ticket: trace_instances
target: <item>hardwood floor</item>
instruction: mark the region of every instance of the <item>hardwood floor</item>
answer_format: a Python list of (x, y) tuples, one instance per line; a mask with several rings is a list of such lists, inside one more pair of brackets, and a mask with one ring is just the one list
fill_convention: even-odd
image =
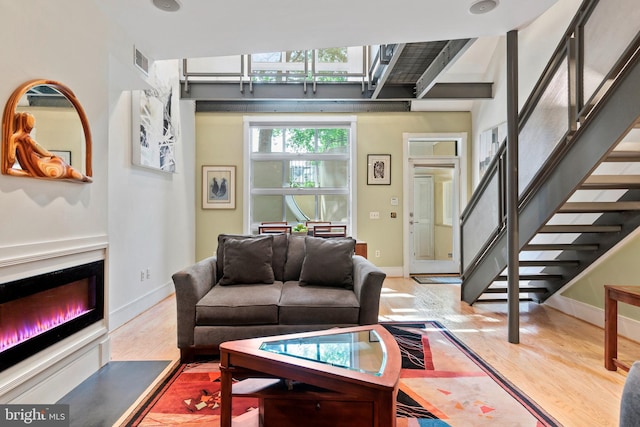
[[(447, 284), (421, 285), (411, 279), (386, 278), (380, 305), (380, 321), (438, 320), (515, 385), (544, 408), (565, 427), (604, 426), (618, 426), (620, 398), (626, 375), (623, 371), (611, 372), (604, 369), (604, 330), (548, 307), (532, 303), (521, 303), (520, 344), (509, 344), (507, 337), (507, 316), (506, 303), (478, 303), (472, 306), (460, 301), (460, 286)], [(174, 297), (170, 297), (111, 333), (112, 360), (178, 360), (179, 353), (176, 347), (176, 310)], [(640, 344), (620, 337), (618, 346), (620, 358), (628, 361), (640, 359)]]

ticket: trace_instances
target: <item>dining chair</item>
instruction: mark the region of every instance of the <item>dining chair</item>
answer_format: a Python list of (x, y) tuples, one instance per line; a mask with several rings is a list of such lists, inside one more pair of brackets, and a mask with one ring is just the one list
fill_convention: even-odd
[(332, 237), (346, 237), (346, 225), (316, 225), (313, 229), (313, 236), (318, 237), (323, 237), (327, 238)]
[(260, 225), (258, 228), (258, 233), (261, 234), (281, 234), (279, 233), (291, 234), (292, 227), (289, 225), (274, 224), (276, 225)]

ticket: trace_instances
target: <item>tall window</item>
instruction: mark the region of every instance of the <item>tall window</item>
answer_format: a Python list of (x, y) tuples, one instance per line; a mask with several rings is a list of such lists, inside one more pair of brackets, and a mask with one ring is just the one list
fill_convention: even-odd
[(245, 175), (249, 196), (247, 214), (251, 230), (255, 231), (262, 221), (286, 221), (290, 223), (303, 223), (309, 220), (330, 221), (337, 224), (347, 224), (351, 233), (352, 201), (352, 142), (355, 129), (355, 118), (348, 117), (280, 121), (276, 122), (271, 118), (248, 117), (245, 121), (248, 143), (248, 176)]

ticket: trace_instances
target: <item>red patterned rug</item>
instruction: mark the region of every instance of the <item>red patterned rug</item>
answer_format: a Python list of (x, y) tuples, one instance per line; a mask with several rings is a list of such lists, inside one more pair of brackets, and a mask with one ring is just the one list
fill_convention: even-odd
[[(409, 323), (387, 323), (383, 324), (395, 337), (401, 350), (403, 361), (397, 403), (397, 427), (486, 426), (554, 427), (560, 424), (467, 347), (437, 321)], [(220, 374), (217, 362), (179, 365), (135, 411), (124, 425), (141, 427), (160, 426), (219, 426), (219, 408)], [(233, 427), (258, 426), (258, 400), (249, 398), (233, 398)]]

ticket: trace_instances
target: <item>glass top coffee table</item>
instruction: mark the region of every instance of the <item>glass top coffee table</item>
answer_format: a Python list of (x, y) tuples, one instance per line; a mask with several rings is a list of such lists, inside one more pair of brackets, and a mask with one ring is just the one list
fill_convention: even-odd
[[(379, 325), (344, 328), (225, 342), (220, 346), (221, 392), (221, 427), (231, 427), (231, 409), (233, 396), (252, 396), (260, 399), (260, 425), (282, 427), (298, 425), (313, 426), (365, 426), (388, 427), (395, 426), (396, 412), (396, 401), (401, 363), (400, 351), (394, 338), (386, 329)], [(232, 386), (233, 380), (242, 380)]]

